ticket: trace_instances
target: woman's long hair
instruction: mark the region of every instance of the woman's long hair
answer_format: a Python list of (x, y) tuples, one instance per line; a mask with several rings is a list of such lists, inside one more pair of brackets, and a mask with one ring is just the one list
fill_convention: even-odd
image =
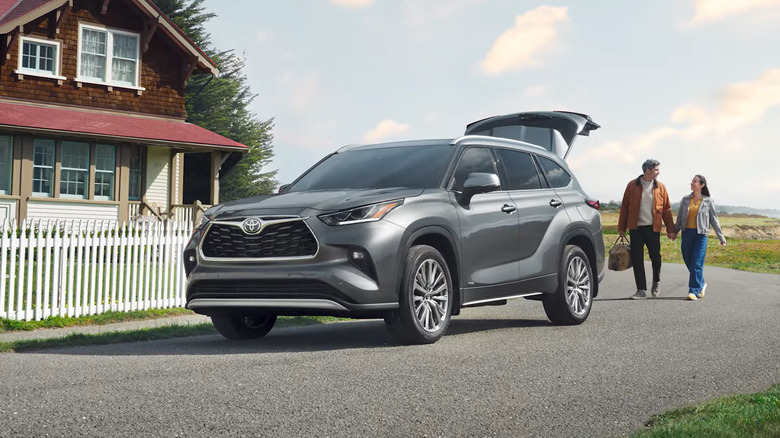
[(711, 197), (710, 192), (707, 185), (706, 178), (703, 176), (698, 174), (694, 176), (699, 179), (700, 183), (703, 184), (702, 191), (702, 195), (704, 196)]

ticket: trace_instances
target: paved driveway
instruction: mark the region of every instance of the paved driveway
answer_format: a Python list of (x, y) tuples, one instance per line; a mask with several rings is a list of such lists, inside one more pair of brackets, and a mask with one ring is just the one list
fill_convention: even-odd
[(470, 309), (453, 321), (449, 335), (432, 346), (390, 346), (382, 321), (362, 321), (272, 331), (266, 339), (245, 343), (227, 342), (218, 335), (119, 345), (71, 348), (19, 354), (0, 354), (0, 436), (297, 436), (524, 437), (603, 437), (624, 435), (638, 429), (654, 413), (721, 395), (760, 391), (780, 381), (780, 277), (706, 267), (707, 298), (697, 302), (685, 302), (687, 276), (684, 266), (666, 264), (663, 269), (663, 295), (657, 299), (634, 301), (624, 299), (633, 293), (631, 272), (608, 273), (589, 320), (580, 327), (554, 327), (547, 322), (540, 303), (518, 299), (505, 306)]

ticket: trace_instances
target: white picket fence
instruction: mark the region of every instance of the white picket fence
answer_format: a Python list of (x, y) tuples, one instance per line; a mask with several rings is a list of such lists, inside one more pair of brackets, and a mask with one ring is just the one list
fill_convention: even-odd
[(184, 306), (186, 281), (182, 258), (182, 252), (192, 232), (192, 222), (181, 223), (174, 221), (119, 224), (114, 221), (39, 221), (0, 224), (0, 317), (12, 320), (41, 320), (51, 316), (67, 316), (74, 317), (99, 314), (108, 311), (127, 311)]

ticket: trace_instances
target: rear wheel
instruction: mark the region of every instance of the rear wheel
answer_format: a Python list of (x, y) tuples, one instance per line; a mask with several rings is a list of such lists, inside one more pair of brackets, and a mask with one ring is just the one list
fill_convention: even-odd
[(558, 276), (558, 289), (555, 294), (545, 297), (543, 303), (545, 312), (552, 323), (564, 325), (575, 325), (580, 324), (586, 320), (591, 309), (593, 295), (593, 283), (594, 279), (590, 263), (586, 254), (581, 248), (569, 244), (564, 251), (560, 265)]
[(220, 334), (226, 338), (233, 340), (242, 340), (257, 339), (263, 337), (271, 330), (277, 319), (277, 315), (267, 314), (261, 315), (239, 315), (217, 316), (211, 316), (212, 323)]
[(445, 260), (435, 248), (425, 245), (419, 245), (411, 248), (407, 256), (399, 294), (399, 309), (385, 317), (386, 325), (392, 337), (398, 342), (408, 344), (426, 344), (436, 342), (447, 329), (452, 311), (452, 282), (449, 270)]

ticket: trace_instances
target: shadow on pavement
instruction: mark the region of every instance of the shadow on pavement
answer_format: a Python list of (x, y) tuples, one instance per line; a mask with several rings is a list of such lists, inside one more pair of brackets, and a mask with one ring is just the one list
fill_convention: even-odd
[[(397, 348), (412, 348), (416, 347), (396, 344), (392, 341), (382, 320), (367, 320), (333, 323), (300, 327), (277, 328), (261, 339), (245, 341), (230, 341), (219, 335), (196, 336), (143, 342), (122, 343), (54, 348), (22, 352), (16, 354), (133, 356), (178, 355), (190, 355), (199, 356), (262, 353), (286, 353), (332, 351), (348, 349)], [(456, 319), (452, 320), (444, 338), (494, 330), (547, 326), (554, 327), (546, 320), (498, 319)]]

